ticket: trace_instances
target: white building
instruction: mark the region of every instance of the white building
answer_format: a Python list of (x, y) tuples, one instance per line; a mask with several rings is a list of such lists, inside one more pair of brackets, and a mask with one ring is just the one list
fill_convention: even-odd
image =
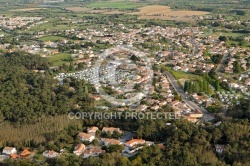
[(78, 134), (78, 135), (81, 141), (87, 141), (91, 142), (95, 139), (95, 135), (94, 137), (93, 135), (81, 132)]
[(105, 150), (103, 150), (98, 147), (95, 147), (85, 150), (83, 154), (84, 154), (83, 157), (83, 158), (87, 158), (91, 156), (95, 156), (94, 157), (98, 156), (103, 153), (105, 153)]
[(99, 128), (94, 126), (93, 127), (89, 127), (87, 128), (87, 132), (88, 134), (92, 133), (96, 133), (97, 130), (99, 130)]
[(2, 152), (4, 154), (8, 154), (9, 155), (17, 153), (17, 152), (16, 148), (12, 147), (5, 147)]
[(43, 152), (43, 156), (47, 157), (48, 158), (54, 158), (58, 156), (58, 153), (52, 150), (47, 150)]
[(86, 147), (85, 146), (84, 144), (79, 144), (75, 146), (73, 153), (77, 155), (78, 156), (79, 156), (84, 152)]

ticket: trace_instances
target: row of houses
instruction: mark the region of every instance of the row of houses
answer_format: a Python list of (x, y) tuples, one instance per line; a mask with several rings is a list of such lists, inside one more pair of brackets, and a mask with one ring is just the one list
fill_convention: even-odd
[(13, 17), (0, 16), (0, 27), (5, 28), (3, 29), (13, 30), (17, 28), (18, 28), (30, 25), (34, 23), (42, 20), (44, 18), (42, 17), (17, 17), (11, 18)]
[(11, 158), (16, 159), (18, 158), (25, 159), (29, 157), (30, 157), (31, 153), (28, 149), (24, 149), (20, 154), (17, 154), (17, 151), (15, 147), (5, 147), (2, 152), (3, 155), (6, 155)]
[[(136, 152), (145, 145), (149, 145), (147, 146), (154, 144), (153, 142), (149, 142), (142, 139), (138, 139), (124, 140), (121, 141), (121, 140), (110, 138), (102, 138), (98, 141), (102, 144), (98, 146), (89, 146), (87, 147), (83, 144), (82, 143), (75, 146), (73, 153), (79, 156), (79, 155), (83, 155), (84, 158), (86, 158), (90, 156), (96, 156), (102, 153), (105, 153), (105, 151), (101, 149), (102, 146), (119, 145), (124, 146), (124, 150), (122, 153), (132, 154)], [(95, 126), (93, 126), (87, 128), (87, 133), (82, 132), (78, 133), (78, 137), (81, 141), (85, 142), (84, 141), (92, 142), (95, 138), (96, 140), (95, 134), (99, 128)], [(114, 132), (123, 133), (119, 128), (109, 127), (104, 127), (102, 130), (102, 132), (106, 133), (110, 132), (108, 133), (114, 134)]]

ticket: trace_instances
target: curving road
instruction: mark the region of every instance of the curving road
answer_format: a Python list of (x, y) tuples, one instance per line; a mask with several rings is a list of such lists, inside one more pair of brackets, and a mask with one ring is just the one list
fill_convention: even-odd
[(195, 103), (187, 98), (189, 97), (189, 96), (185, 94), (182, 88), (178, 83), (177, 81), (170, 72), (167, 72), (165, 73), (170, 83), (175, 90), (182, 98), (182, 99), (186, 104), (188, 106), (193, 110), (197, 109), (202, 111), (203, 115), (203, 121), (206, 122), (211, 120), (215, 118), (203, 108), (199, 106)]

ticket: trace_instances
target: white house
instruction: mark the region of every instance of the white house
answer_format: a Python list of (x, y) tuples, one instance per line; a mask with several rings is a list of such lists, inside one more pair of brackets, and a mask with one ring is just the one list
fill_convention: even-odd
[(81, 141), (87, 141), (91, 142), (95, 139), (95, 135), (94, 137), (93, 135), (81, 132), (78, 134), (78, 135)]
[(54, 158), (58, 156), (58, 153), (52, 150), (47, 150), (43, 152), (43, 156), (47, 157), (48, 158)]
[(103, 127), (102, 132), (106, 132), (104, 133), (110, 132), (112, 135), (114, 131), (116, 131), (120, 133), (121, 133), (123, 132), (119, 129), (121, 128), (107, 127)]
[(103, 150), (98, 147), (92, 147), (94, 148), (90, 148), (86, 150), (85, 150), (83, 154), (84, 154), (83, 157), (83, 158), (87, 158), (91, 156), (98, 156), (102, 153), (105, 153), (105, 150)]
[(87, 128), (87, 132), (88, 134), (92, 133), (96, 133), (97, 130), (99, 130), (99, 128), (94, 126), (93, 127), (89, 127)]
[(114, 139), (110, 139), (106, 138), (107, 139), (102, 139), (102, 140), (106, 146), (111, 145), (121, 145), (122, 143), (118, 140)]
[(8, 154), (9, 155), (17, 153), (17, 151), (15, 147), (5, 147), (2, 152), (4, 154)]
[(131, 140), (126, 142), (125, 145), (125, 146), (132, 147), (136, 145), (141, 145), (146, 143), (146, 141), (142, 139), (133, 139)]
[(216, 144), (215, 147), (217, 153), (221, 154), (224, 150), (224, 145), (222, 145)]
[(79, 156), (80, 155), (84, 152), (85, 148), (86, 148), (84, 144), (80, 144), (76, 145), (76, 147), (74, 149), (73, 153)]

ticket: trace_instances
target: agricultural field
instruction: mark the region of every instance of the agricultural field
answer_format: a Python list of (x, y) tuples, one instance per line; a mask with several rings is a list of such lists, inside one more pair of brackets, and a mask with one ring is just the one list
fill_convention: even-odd
[(65, 39), (64, 37), (56, 36), (43, 36), (45, 37), (41, 37), (40, 40), (44, 42), (53, 41), (59, 41)]
[(86, 12), (90, 10), (91, 10), (91, 8), (81, 7), (69, 7), (64, 9), (66, 9), (66, 10), (74, 12)]
[(22, 9), (16, 9), (10, 10), (8, 11), (15, 12), (24, 12), (37, 10), (46, 9), (48, 8), (24, 8)]
[(108, 15), (119, 14), (125, 14), (128, 12), (125, 12), (113, 9), (92, 9), (87, 11), (84, 13), (91, 14), (104, 14)]
[(92, 8), (109, 8), (124, 9), (135, 9), (139, 7), (145, 6), (146, 4), (147, 3), (131, 2), (124, 2), (126, 1), (120, 2), (114, 2), (110, 1), (108, 2), (97, 2), (88, 4), (87, 7)]
[(152, 19), (169, 20), (181, 20), (185, 21), (192, 20), (193, 18), (193, 16), (201, 16), (210, 14), (209, 12), (199, 11), (178, 10), (173, 10), (168, 6), (152, 5), (154, 6), (146, 6), (138, 9), (141, 11), (137, 12), (129, 13), (132, 14), (139, 15), (139, 19)]
[(232, 47), (239, 46), (245, 48), (250, 48), (250, 42), (248, 41), (241, 43), (237, 41), (229, 41), (228, 40), (227, 45)]

